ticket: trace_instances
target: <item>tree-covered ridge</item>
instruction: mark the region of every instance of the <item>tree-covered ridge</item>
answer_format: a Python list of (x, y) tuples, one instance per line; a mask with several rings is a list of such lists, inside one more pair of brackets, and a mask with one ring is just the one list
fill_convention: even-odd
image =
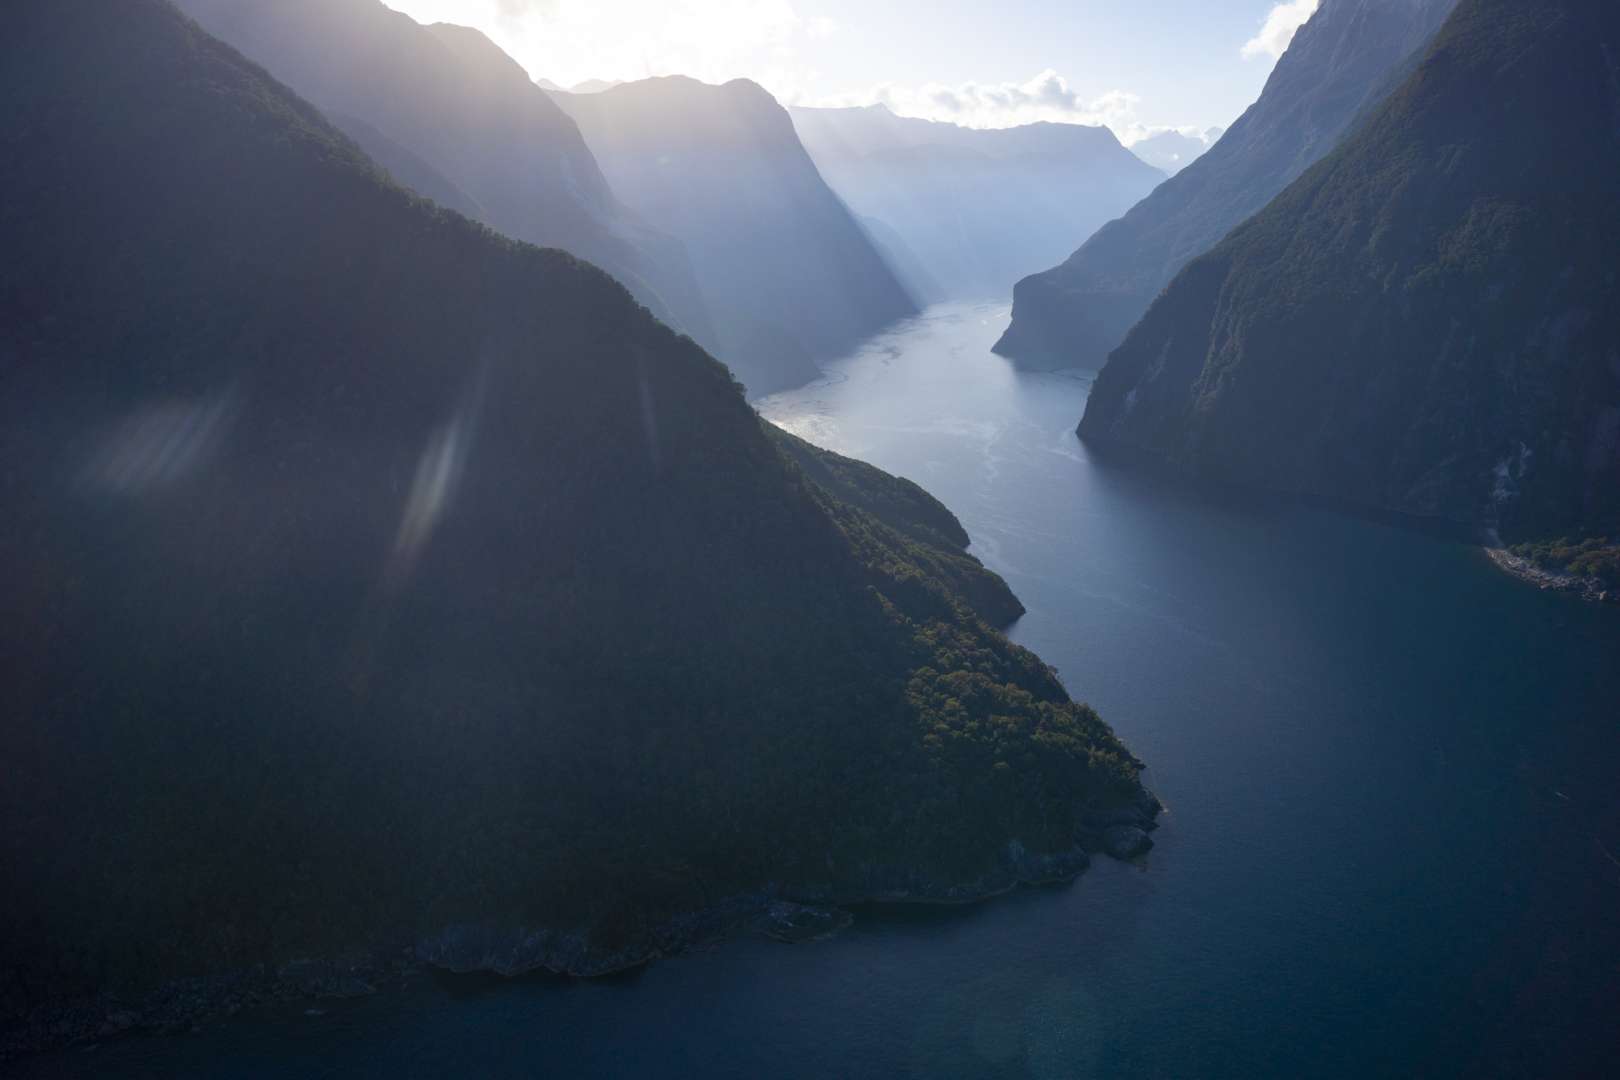
[(828, 451), (773, 425), (766, 425), (767, 433), (809, 477), (825, 488), (836, 498), (871, 513), (886, 524), (919, 541), (948, 549), (961, 550), (969, 546), (970, 538), (954, 514), (924, 489), (912, 481), (891, 475), (867, 463)]
[[(1138, 796), (1138, 764), (1037, 658), (988, 628), (956, 590), (964, 575), (991, 577), (961, 551), (926, 495), (865, 467), (820, 455), (817, 481), (767, 434), (723, 367), (638, 307), (618, 283), (566, 254), (517, 244), (397, 188), (313, 109), (160, 0), (30, 0), (11, 12), (0, 48), (0, 87), (16, 118), (0, 130), (0, 445), (9, 472), (0, 493), (0, 651), (11, 660), (0, 746), (0, 879), (17, 884), (0, 896), (0, 968), (23, 1001), (403, 941), (464, 921), (553, 926), (632, 946), (655, 924), (733, 893), (773, 886), (858, 895), (895, 880), (942, 885), (1004, 864), (1011, 840), (1034, 852), (1069, 849), (1086, 814)], [(834, 496), (860, 490), (870, 513)]]
[(1540, 568), (1594, 580), (1609, 590), (1620, 589), (1620, 544), (1604, 537), (1575, 540), (1564, 538), (1519, 544), (1511, 549), (1512, 554), (1527, 559)]
[(1003, 580), (966, 552), (970, 538), (954, 515), (920, 486), (859, 461), (821, 449), (769, 423), (765, 429), (785, 453), (834, 501), (877, 519), (862, 531), (877, 529), (892, 530), (876, 556), (884, 562), (910, 568), (902, 573), (921, 574), (925, 579), (948, 584), (982, 618), (993, 627), (1006, 627), (1025, 613), (1025, 609)]
[(1315, 15), (1302, 27), (1270, 76), (1260, 97), (1205, 155), (1153, 191), (1124, 216), (1103, 226), (1061, 265), (1017, 282), (1012, 322), (995, 351), (1031, 367), (1100, 366), (1181, 269), (1214, 246), (1336, 146), (1364, 112), (1392, 90), (1392, 75), (1424, 47), (1457, 0), (1323, 0)]
[(1620, 320), (1614, 252), (1619, 249), (1620, 106), (1612, 58), (1620, 48), (1620, 9), (1572, 0), (1464, 0), (1423, 62), (1347, 143), (1180, 276), (1110, 359), (1090, 398), (1081, 433), (1089, 440), (1144, 451), (1195, 472), (1387, 510), (1497, 527), (1510, 539), (1610, 532), (1620, 520)]

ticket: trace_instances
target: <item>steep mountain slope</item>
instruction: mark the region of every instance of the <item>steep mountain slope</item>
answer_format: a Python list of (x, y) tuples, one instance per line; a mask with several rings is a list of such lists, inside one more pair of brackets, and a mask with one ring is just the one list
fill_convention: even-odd
[[(1107, 128), (1043, 123), (1002, 130), (977, 130), (896, 115), (882, 105), (860, 108), (790, 110), (800, 137), (825, 179), (856, 213), (890, 225), (925, 267), (944, 299), (1006, 298), (1015, 281), (1063, 258), (1100, 226), (1135, 204), (1165, 177), (1125, 149)], [(926, 291), (929, 284), (920, 282), (913, 291)]]
[(1346, 144), (1176, 279), (1110, 360), (1096, 383), (1080, 431), (1090, 440), (1142, 450), (1199, 473), (1411, 514), (1498, 527), (1510, 537), (1610, 533), (1620, 522), (1620, 171), (1620, 8), (1593, 0), (1464, 0), (1420, 66)]
[(575, 118), (618, 195), (642, 217), (685, 243), (716, 327), (720, 355), (756, 396), (809, 381), (817, 375), (817, 362), (838, 354), (892, 320), (914, 313), (916, 305), (848, 210), (824, 182), (799, 141), (787, 112), (758, 85), (741, 79), (718, 87), (679, 76), (618, 85), (597, 93), (552, 95)]
[(426, 160), (359, 118), (340, 113), (328, 113), (328, 119), (352, 139), (377, 164), (384, 168), (395, 183), (439, 204), (475, 220), (484, 220), (488, 214), (474, 199)]
[(235, 47), (319, 108), (406, 186), (440, 202), (452, 191), (462, 197), (443, 203), (515, 239), (565, 250), (600, 266), (626, 284), (656, 315), (712, 348), (712, 329), (681, 245), (638, 221), (614, 196), (576, 126), (511, 58), (476, 30), (442, 24), (426, 27), (374, 0), (179, 0), (179, 6), (211, 33)]
[(1324, 0), (1314, 17), (1299, 30), (1258, 99), (1206, 155), (1164, 184), (1118, 221), (1110, 222), (1060, 266), (1017, 283), (1012, 321), (995, 351), (1028, 366), (1100, 366), (1159, 293), (1189, 260), (1207, 251), (1336, 145), (1358, 116), (1390, 88), (1389, 74), (1429, 40), (1457, 0)]
[[(564, 253), (519, 245), (394, 186), (315, 110), (160, 0), (32, 0), (12, 7), (0, 49), (0, 87), (16, 118), (0, 134), (0, 452), (8, 470), (0, 494), (0, 652), (9, 659), (0, 747), (0, 881), (0, 943), (0, 1005), (9, 1012), (95, 989), (134, 993), (165, 978), (429, 940), (442, 963), (601, 972), (680, 943), (678, 917), (742, 893), (958, 895), (1083, 865), (1075, 831), (1110, 806), (1141, 801), (1136, 764), (1092, 710), (1071, 701), (1049, 668), (984, 625), (952, 586), (972, 578), (986, 600), (1000, 584), (960, 550), (960, 526), (914, 486), (766, 433), (721, 366), (652, 318), (610, 277)], [(525, 943), (520, 959), (457, 952), (446, 928), (471, 924)]]

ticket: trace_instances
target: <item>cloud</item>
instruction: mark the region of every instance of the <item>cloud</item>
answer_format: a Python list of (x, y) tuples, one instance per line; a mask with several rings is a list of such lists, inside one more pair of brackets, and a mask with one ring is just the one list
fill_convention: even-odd
[(1276, 5), (1267, 16), (1257, 34), (1242, 46), (1241, 53), (1245, 60), (1261, 57), (1279, 58), (1288, 47), (1298, 29), (1306, 23), (1316, 11), (1320, 0), (1287, 0)]
[(1022, 82), (981, 83), (972, 81), (952, 85), (937, 82), (914, 86), (884, 83), (862, 94), (850, 94), (799, 103), (831, 106), (883, 104), (899, 115), (949, 122), (976, 128), (1001, 128), (1042, 121), (1107, 125), (1119, 132), (1135, 125), (1135, 110), (1141, 99), (1125, 90), (1115, 90), (1093, 97), (1082, 96), (1061, 74), (1048, 69)]

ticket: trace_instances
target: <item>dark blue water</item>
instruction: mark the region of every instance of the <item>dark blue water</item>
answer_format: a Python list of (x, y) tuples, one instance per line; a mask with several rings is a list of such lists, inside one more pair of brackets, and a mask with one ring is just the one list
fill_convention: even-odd
[(239, 1020), (192, 1036), (115, 1043), (32, 1062), (23, 1075), (969, 1077), (1597, 1074), (1620, 1060), (1620, 612), (1529, 589), (1497, 573), (1476, 550), (1398, 529), (1267, 501), (1221, 499), (1092, 460), (1072, 434), (1090, 384), (1086, 374), (1017, 375), (987, 350), (1007, 320), (1005, 307), (938, 307), (830, 370), (824, 383), (762, 402), (764, 415), (819, 443), (921, 481), (961, 516), (982, 559), (1004, 574), (1030, 609), (1013, 634), (1059, 668), (1074, 694), (1095, 704), (1151, 768), (1149, 780), (1171, 809), (1144, 867), (1101, 861), (1070, 888), (1030, 891), (965, 911), (867, 911), (838, 939), (801, 947), (741, 940), (605, 983), (433, 981), (308, 1016), (300, 1010)]

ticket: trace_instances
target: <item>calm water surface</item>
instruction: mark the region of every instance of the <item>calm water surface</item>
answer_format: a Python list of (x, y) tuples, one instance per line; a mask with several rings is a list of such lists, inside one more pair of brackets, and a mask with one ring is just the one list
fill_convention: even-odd
[(766, 417), (823, 445), (920, 481), (962, 517), (980, 557), (1007, 578), (1030, 610), (1012, 634), (1059, 668), (1075, 696), (1091, 701), (1150, 765), (1149, 781), (1171, 810), (1143, 867), (1101, 861), (1072, 887), (1028, 892), (962, 912), (868, 911), (840, 938), (804, 947), (740, 940), (613, 981), (432, 981), (346, 1005), (245, 1019), (188, 1037), (118, 1042), (32, 1062), (24, 1076), (710, 1076), (1215, 1077), (1618, 1073), (1620, 1040), (1620, 612), (1534, 591), (1499, 575), (1471, 548), (1325, 512), (1207, 495), (1091, 459), (1072, 433), (1091, 383), (1088, 373), (1017, 374), (987, 350), (1008, 320), (1005, 306), (935, 308), (830, 368), (822, 383), (761, 402)]

